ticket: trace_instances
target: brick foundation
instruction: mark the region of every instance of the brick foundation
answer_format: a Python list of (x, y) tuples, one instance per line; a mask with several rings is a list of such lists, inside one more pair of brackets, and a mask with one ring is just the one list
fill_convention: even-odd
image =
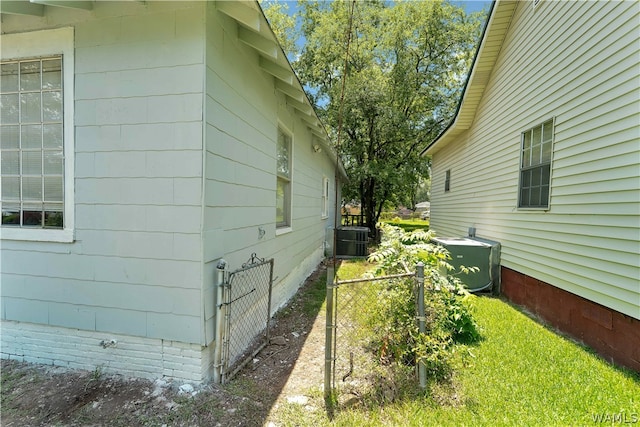
[[(0, 325), (2, 329), (0, 344), (0, 358), (32, 363), (45, 364), (92, 371), (98, 367), (106, 373), (151, 379), (164, 378), (193, 383), (200, 383), (209, 379), (210, 349), (199, 345), (179, 342), (73, 329), (11, 321), (2, 321)], [(106, 341), (107, 345), (100, 345)]]
[(633, 318), (510, 269), (502, 267), (502, 293), (513, 303), (523, 306), (557, 329), (572, 336), (592, 348), (607, 360), (640, 373), (640, 320)]

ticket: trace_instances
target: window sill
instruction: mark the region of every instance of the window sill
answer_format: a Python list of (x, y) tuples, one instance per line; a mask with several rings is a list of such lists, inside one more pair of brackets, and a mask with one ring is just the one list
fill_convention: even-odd
[(276, 228), (276, 236), (277, 236), (289, 233), (293, 231), (292, 228), (293, 227), (287, 226), (289, 227), (284, 227)]
[(37, 229), (14, 228), (10, 227), (0, 227), (0, 240), (8, 240), (31, 241), (47, 242), (70, 243), (74, 242), (74, 233), (72, 229), (55, 230)]
[(550, 207), (517, 207), (517, 211), (522, 211), (527, 212), (525, 211), (534, 212), (546, 212), (550, 210)]

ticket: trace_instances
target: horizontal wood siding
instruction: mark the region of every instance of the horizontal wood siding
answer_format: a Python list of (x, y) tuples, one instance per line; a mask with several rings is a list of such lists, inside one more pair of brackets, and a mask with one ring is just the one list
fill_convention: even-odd
[(130, 2), (95, 2), (91, 13), (46, 7), (45, 17), (3, 16), (3, 31), (9, 32), (71, 25), (75, 27), (75, 111), (76, 147), (75, 160), (76, 242), (69, 244), (2, 241), (2, 319), (192, 343), (202, 343), (202, 251), (201, 244), (203, 59), (204, 55), (204, 3)]
[[(213, 3), (207, 6), (206, 91), (205, 112), (206, 128), (204, 212), (204, 275), (209, 278), (214, 273), (216, 261), (224, 257), (230, 270), (238, 268), (255, 252), (259, 257), (275, 259), (273, 307), (278, 307), (291, 297), (304, 278), (313, 270), (321, 258), (326, 228), (334, 218), (331, 214), (329, 219), (321, 219), (322, 185), (323, 175), (331, 180), (331, 196), (333, 196), (334, 167), (325, 152), (315, 153), (312, 148), (312, 135), (292, 107), (287, 105), (285, 96), (276, 90), (274, 77), (260, 69), (259, 54), (237, 39), (237, 23), (218, 11)], [(276, 235), (276, 148), (278, 125), (292, 135), (292, 223), (290, 232)], [(207, 301), (214, 296), (214, 283), (205, 281), (205, 316), (207, 335), (214, 330), (215, 306)]]
[[(442, 237), (467, 235), (468, 227), (476, 227), (477, 235), (502, 242), (502, 265), (640, 319), (640, 258), (639, 254), (640, 174), (640, 110), (638, 82), (640, 77), (639, 2), (557, 2), (544, 0), (534, 7), (532, 2), (519, 2), (502, 49), (471, 128), (458, 139), (436, 153), (433, 159), (431, 225)], [(555, 117), (555, 127), (550, 206), (549, 211), (521, 210), (517, 209), (520, 137), (521, 132)], [(451, 191), (444, 193), (445, 170), (451, 170)]]

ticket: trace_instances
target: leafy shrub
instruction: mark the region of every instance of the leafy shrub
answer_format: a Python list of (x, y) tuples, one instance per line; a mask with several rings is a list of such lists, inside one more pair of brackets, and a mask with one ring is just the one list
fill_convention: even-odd
[[(371, 329), (375, 332), (372, 339), (379, 352), (380, 360), (410, 365), (423, 362), (427, 368), (428, 375), (435, 380), (448, 377), (451, 372), (450, 363), (454, 343), (471, 343), (479, 338), (478, 326), (472, 316), (469, 300), (471, 296), (455, 275), (445, 273), (454, 269), (447, 261), (451, 257), (445, 248), (431, 243), (434, 233), (426, 230), (415, 230), (410, 232), (385, 224), (378, 224), (382, 232), (382, 240), (378, 250), (370, 255), (369, 261), (377, 264), (375, 275), (404, 273), (414, 268), (419, 261), (425, 265), (425, 333), (420, 333), (416, 317), (417, 295), (417, 284), (414, 278), (390, 282), (379, 297), (379, 309), (371, 319)], [(474, 270), (465, 267), (464, 271)]]
[(387, 221), (391, 220), (395, 218), (400, 219), (397, 215), (396, 212), (390, 211), (385, 211), (380, 214), (379, 219), (382, 221)]

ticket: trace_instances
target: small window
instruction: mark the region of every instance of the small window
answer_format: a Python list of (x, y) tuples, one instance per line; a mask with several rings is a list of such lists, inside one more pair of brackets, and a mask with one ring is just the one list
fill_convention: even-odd
[(449, 192), (450, 190), (450, 183), (451, 171), (449, 170), (448, 169), (445, 173), (445, 185), (444, 190), (445, 192)]
[(537, 126), (522, 133), (521, 138), (521, 158), (519, 188), (519, 199), (518, 206), (521, 208), (534, 208), (545, 209), (549, 207), (551, 167), (553, 136), (553, 118)]
[(291, 209), (291, 137), (280, 128), (278, 130), (277, 153), (277, 181), (276, 204), (276, 224), (277, 228), (288, 227), (291, 225), (290, 215)]
[(328, 217), (329, 209), (329, 200), (330, 186), (330, 182), (327, 177), (323, 177), (322, 186), (322, 211), (321, 215), (323, 219)]

